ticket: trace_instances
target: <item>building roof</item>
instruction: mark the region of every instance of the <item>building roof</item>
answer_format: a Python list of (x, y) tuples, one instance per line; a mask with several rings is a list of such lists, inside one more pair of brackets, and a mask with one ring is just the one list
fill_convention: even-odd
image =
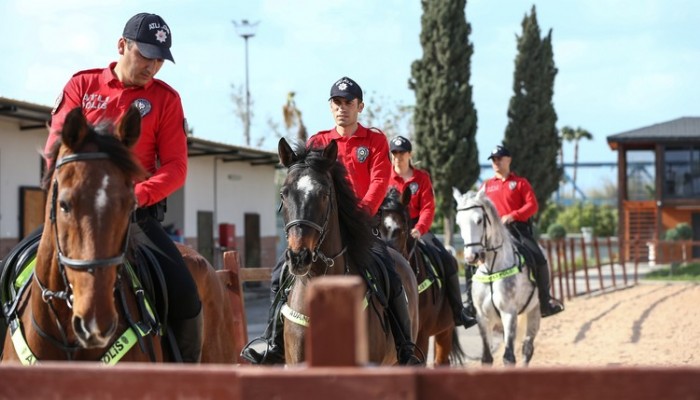
[(672, 142), (700, 142), (700, 117), (683, 117), (677, 119), (640, 128), (608, 136), (607, 139), (609, 145), (614, 151), (619, 143), (638, 144), (654, 143), (661, 142), (667, 143)]
[[(252, 165), (275, 165), (279, 163), (278, 155), (274, 152), (246, 147), (227, 144), (203, 139), (188, 135), (188, 157), (219, 156), (225, 162), (248, 162)], [(45, 129), (51, 118), (51, 107), (26, 102), (18, 100), (0, 97), (0, 117), (7, 117), (19, 120), (20, 130), (39, 129)]]

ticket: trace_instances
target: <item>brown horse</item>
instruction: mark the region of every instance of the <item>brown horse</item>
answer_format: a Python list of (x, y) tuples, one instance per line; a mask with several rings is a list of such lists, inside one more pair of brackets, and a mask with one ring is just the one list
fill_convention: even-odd
[[(284, 324), (285, 362), (292, 364), (303, 362), (306, 326), (314, 321), (308, 321), (305, 303), (306, 287), (311, 280), (318, 276), (351, 274), (362, 275), (367, 267), (373, 263), (372, 246), (385, 246), (372, 236), (370, 218), (367, 213), (359, 209), (357, 199), (348, 183), (344, 166), (337, 161), (337, 144), (332, 142), (323, 149), (292, 149), (285, 139), (281, 139), (278, 148), (281, 163), (289, 169), (281, 192), (283, 213), (288, 242), (286, 267), (293, 281), (287, 303), (281, 312), (290, 320)], [(367, 297), (369, 362), (391, 366), (398, 361), (392, 333), (385, 317), (385, 309), (375, 295)], [(411, 341), (415, 340), (418, 328), (417, 285), (409, 264), (397, 251), (390, 251), (395, 267), (401, 278), (408, 301), (412, 325)]]
[[(44, 227), (37, 253), (34, 274), (26, 290), (20, 292), (4, 345), (4, 361), (20, 361), (28, 365), (43, 360), (68, 360), (101, 361), (107, 364), (121, 361), (167, 361), (171, 356), (162, 346), (159, 328), (149, 331), (143, 303), (139, 303), (132, 287), (130, 263), (125, 263), (130, 252), (130, 225), (131, 215), (136, 206), (133, 184), (146, 174), (130, 150), (139, 137), (141, 120), (138, 109), (131, 107), (113, 130), (109, 125), (98, 128), (90, 127), (80, 109), (76, 108), (67, 115), (60, 142), (54, 154), (55, 166), (45, 183), (48, 190)], [(203, 306), (204, 324), (202, 362), (233, 363), (235, 359), (230, 333), (234, 323), (224, 286), (218, 279), (211, 265), (194, 250), (181, 245), (180, 250), (196, 282)]]
[(438, 273), (438, 268), (432, 268), (427, 256), (414, 238), (410, 235), (408, 207), (411, 197), (411, 193), (409, 189), (402, 193), (392, 187), (387, 194), (380, 208), (378, 229), (381, 238), (397, 250), (409, 261), (418, 281), (420, 322), (416, 345), (426, 354), (428, 353), (429, 338), (434, 335), (434, 346), (435, 352), (434, 365), (450, 365), (450, 361), (461, 364), (464, 358), (464, 354), (460, 345), (451, 307), (447, 299), (444, 271)]

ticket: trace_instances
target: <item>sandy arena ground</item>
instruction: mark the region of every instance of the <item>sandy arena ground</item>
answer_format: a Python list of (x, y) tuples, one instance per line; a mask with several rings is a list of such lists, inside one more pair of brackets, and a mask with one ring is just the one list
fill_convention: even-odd
[[(530, 366), (669, 366), (700, 365), (700, 284), (686, 283), (653, 283), (643, 282), (632, 288), (591, 296), (583, 296), (567, 302), (565, 311), (558, 315), (542, 320), (540, 330), (535, 342), (535, 353)], [(473, 332), (468, 341), (460, 341), (470, 359), (466, 367), (479, 366), (480, 346)], [(499, 346), (494, 355), (494, 366), (502, 365), (503, 346)], [(520, 350), (518, 345), (516, 356), (521, 360)]]

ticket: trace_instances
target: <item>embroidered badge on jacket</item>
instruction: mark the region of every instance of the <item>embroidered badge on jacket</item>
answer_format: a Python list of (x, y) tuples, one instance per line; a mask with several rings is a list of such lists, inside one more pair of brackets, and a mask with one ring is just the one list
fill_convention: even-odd
[(147, 115), (151, 110), (151, 104), (148, 100), (140, 98), (141, 99), (138, 99), (134, 100), (133, 105), (136, 106), (140, 113), (141, 117), (143, 117)]
[(409, 188), (410, 190), (412, 195), (414, 195), (418, 192), (419, 186), (417, 182), (412, 182), (409, 184)]
[(510, 190), (515, 190), (516, 186), (517, 186), (517, 182), (515, 181), (510, 181), (508, 185)]
[(361, 146), (356, 149), (356, 156), (359, 162), (364, 163), (367, 158), (369, 155), (369, 150), (366, 146)]

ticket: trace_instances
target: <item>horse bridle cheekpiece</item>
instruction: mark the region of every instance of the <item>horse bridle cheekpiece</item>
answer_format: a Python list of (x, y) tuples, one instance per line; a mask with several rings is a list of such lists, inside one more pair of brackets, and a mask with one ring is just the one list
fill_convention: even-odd
[(122, 253), (118, 256), (110, 258), (89, 260), (79, 260), (66, 257), (63, 253), (60, 244), (56, 219), (56, 213), (58, 186), (58, 178), (57, 176), (61, 166), (72, 162), (98, 160), (110, 158), (109, 154), (102, 152), (93, 152), (91, 153), (77, 153), (66, 156), (58, 160), (55, 167), (55, 175), (53, 183), (53, 187), (52, 200), (50, 212), (50, 219), (53, 225), (59, 262), (59, 264), (78, 270), (86, 270), (90, 271), (98, 267), (105, 267), (113, 265), (122, 264), (126, 257), (130, 224), (125, 237)]

